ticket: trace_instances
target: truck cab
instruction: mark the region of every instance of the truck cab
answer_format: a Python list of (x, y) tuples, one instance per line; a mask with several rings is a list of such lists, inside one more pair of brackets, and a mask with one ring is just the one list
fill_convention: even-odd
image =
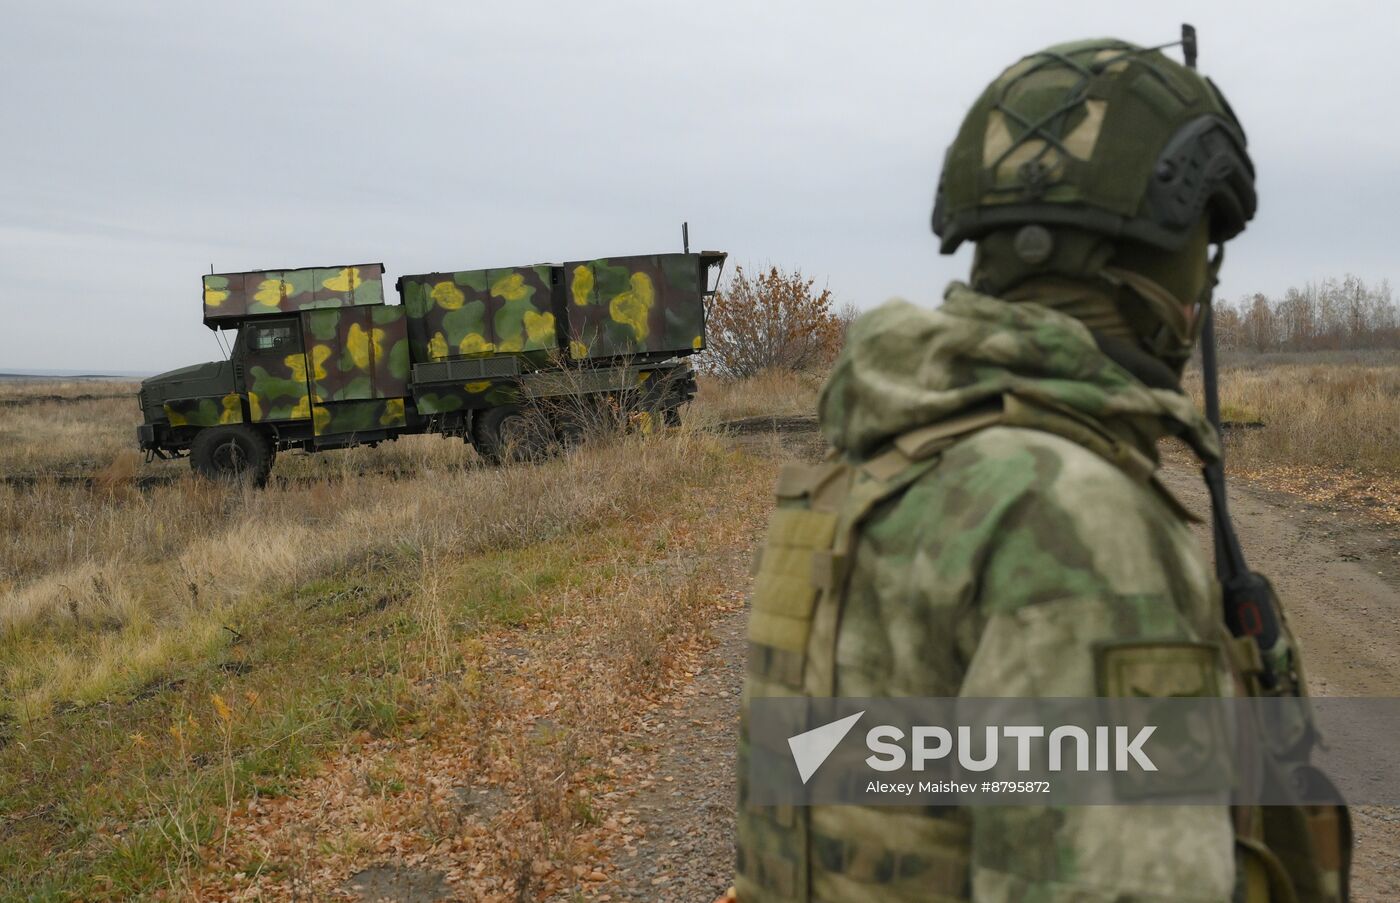
[(206, 275), (203, 280), (204, 322), (210, 329), (235, 332), (229, 359), (171, 371), (143, 381), (140, 400), (145, 422), (138, 428), (138, 445), (154, 458), (190, 455), (193, 467), (208, 477), (247, 469), (258, 483), (264, 480), (277, 450), (295, 447), (313, 450), (379, 442), (409, 426), (409, 355), (402, 307), (383, 304), (382, 263)]

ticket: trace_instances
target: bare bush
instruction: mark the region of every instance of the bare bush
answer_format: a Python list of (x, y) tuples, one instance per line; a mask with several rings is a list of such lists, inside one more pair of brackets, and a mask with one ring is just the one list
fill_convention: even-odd
[(702, 366), (718, 375), (736, 378), (751, 377), (765, 370), (816, 371), (828, 367), (840, 348), (845, 332), (847, 309), (833, 310), (834, 300), (829, 289), (814, 290), (814, 279), (804, 278), (799, 270), (786, 271), (774, 266), (754, 277), (739, 266), (723, 290), (714, 295), (707, 307), (707, 349), (702, 358)]

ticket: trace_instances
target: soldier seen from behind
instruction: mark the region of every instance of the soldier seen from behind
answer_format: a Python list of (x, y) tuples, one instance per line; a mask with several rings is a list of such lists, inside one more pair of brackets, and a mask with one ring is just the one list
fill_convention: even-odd
[[(932, 220), (944, 254), (968, 240), (977, 246), (970, 281), (952, 284), (936, 311), (894, 301), (859, 319), (820, 399), (821, 427), (833, 451), (824, 464), (787, 468), (755, 582), (744, 712), (754, 697), (1100, 697), (1120, 695), (1244, 695), (1263, 691), (1259, 659), (1226, 631), (1219, 584), (1189, 528), (1193, 515), (1157, 480), (1159, 439), (1178, 438), (1205, 464), (1220, 457), (1218, 435), (1181, 387), (1182, 373), (1202, 332), (1225, 243), (1240, 233), (1256, 211), (1254, 172), (1241, 126), (1212, 82), (1156, 50), (1105, 38), (1051, 47), (1011, 65), (978, 99), (946, 154)], [(842, 806), (758, 807), (747, 802), (747, 724), (741, 726), (737, 897), (741, 903), (931, 901), (1326, 901), (1344, 900), (1348, 844), (1344, 809), (1160, 806), (907, 808)]]

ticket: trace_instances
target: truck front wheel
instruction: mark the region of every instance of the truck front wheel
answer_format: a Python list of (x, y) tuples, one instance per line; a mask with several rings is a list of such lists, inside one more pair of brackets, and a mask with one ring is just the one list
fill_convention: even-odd
[(273, 463), (274, 451), (270, 438), (263, 432), (244, 423), (206, 428), (197, 433), (190, 446), (191, 467), (198, 474), (209, 479), (238, 483), (244, 482), (261, 487), (266, 483)]

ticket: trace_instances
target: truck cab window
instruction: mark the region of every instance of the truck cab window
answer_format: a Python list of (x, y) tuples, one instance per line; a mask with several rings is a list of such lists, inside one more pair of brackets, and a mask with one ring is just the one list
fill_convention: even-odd
[(299, 350), (295, 325), (292, 321), (272, 324), (261, 324), (255, 327), (246, 327), (248, 335), (247, 350), (255, 352), (284, 352), (289, 353)]

